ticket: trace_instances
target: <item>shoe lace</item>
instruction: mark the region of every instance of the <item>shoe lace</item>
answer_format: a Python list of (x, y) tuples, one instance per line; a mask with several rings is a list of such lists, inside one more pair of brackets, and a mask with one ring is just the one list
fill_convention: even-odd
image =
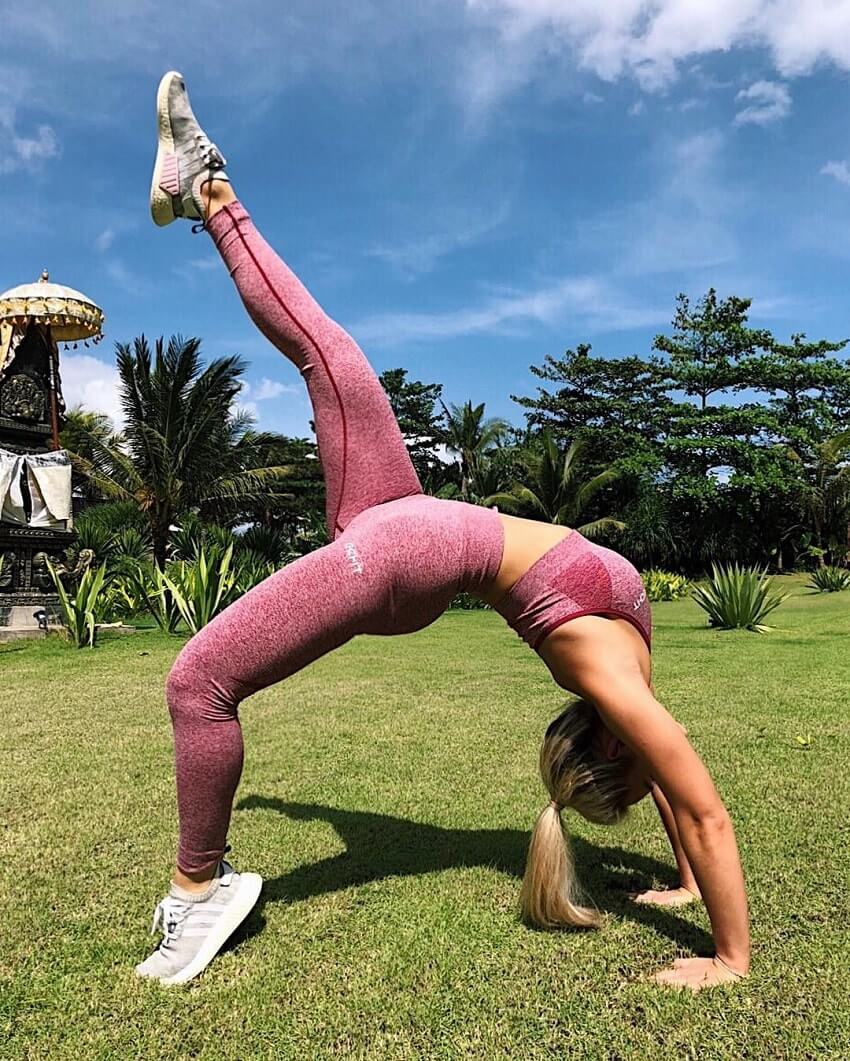
[[(218, 148), (206, 135), (203, 131), (199, 130), (194, 135), (195, 148), (208, 171), (206, 212), (208, 216), (211, 201), (210, 182), (215, 171), (226, 166), (226, 160)], [(206, 230), (206, 218), (195, 224), (191, 228), (193, 235)]]
[(179, 927), (185, 919), (189, 912), (191, 904), (183, 902), (172, 896), (167, 896), (156, 907), (151, 928), (152, 935), (160, 931), (163, 937), (160, 946), (166, 946), (177, 937)]

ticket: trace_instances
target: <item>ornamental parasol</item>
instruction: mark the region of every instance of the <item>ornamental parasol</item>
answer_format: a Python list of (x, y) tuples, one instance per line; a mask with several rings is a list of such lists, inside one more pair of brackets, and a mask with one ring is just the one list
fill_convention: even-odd
[(90, 340), (96, 343), (102, 339), (103, 311), (85, 295), (73, 289), (49, 282), (49, 275), (45, 269), (37, 283), (20, 285), (0, 295), (0, 324), (25, 329), (32, 321), (50, 327), (54, 341), (63, 343)]
[(64, 405), (62, 400), (58, 361), (58, 343), (99, 342), (103, 338), (102, 329), (104, 321), (103, 311), (85, 295), (73, 289), (50, 282), (46, 269), (36, 283), (20, 285), (0, 295), (0, 380), (9, 371), (17, 349), (30, 326), (34, 324), (44, 330), (48, 345), (50, 366), (49, 391), (54, 449), (59, 449), (59, 417)]

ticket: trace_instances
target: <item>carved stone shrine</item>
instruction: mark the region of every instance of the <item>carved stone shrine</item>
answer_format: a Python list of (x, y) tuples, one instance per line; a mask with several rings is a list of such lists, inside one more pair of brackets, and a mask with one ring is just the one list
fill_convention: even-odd
[(38, 630), (34, 612), (45, 611), (53, 617), (58, 600), (47, 562), (59, 564), (73, 539), (70, 461), (60, 447), (59, 435), (64, 413), (59, 366), (59, 342), (100, 341), (103, 312), (81, 293), (50, 283), (45, 272), (38, 283), (20, 286), (0, 295), (0, 638)]

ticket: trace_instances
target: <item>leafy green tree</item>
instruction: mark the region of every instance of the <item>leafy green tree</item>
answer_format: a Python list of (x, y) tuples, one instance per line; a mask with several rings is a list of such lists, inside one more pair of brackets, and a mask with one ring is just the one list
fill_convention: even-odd
[(733, 296), (719, 301), (715, 289), (711, 288), (694, 306), (682, 292), (678, 296), (672, 336), (657, 335), (652, 348), (668, 355), (674, 386), (689, 396), (697, 398), (700, 410), (705, 410), (712, 395), (729, 390), (739, 382), (739, 363), (742, 358), (769, 344), (773, 338), (768, 331), (748, 328), (747, 320), (752, 300)]
[(599, 494), (619, 477), (619, 471), (610, 467), (589, 478), (585, 477), (582, 465), (583, 444), (575, 441), (562, 453), (551, 434), (547, 431), (542, 434), (536, 449), (528, 452), (525, 460), (527, 476), (523, 481), (514, 483), (510, 490), (492, 495), (484, 501), (484, 505), (495, 505), (508, 511), (556, 524), (574, 527), (587, 537), (597, 537), (605, 532), (624, 530), (624, 522), (609, 516), (601, 517), (580, 525), (580, 521)]
[(407, 380), (407, 369), (397, 368), (382, 372), (379, 378), (397, 419), (413, 463), (423, 485), (431, 482), (442, 464), (439, 458), (438, 448), (446, 441), (441, 406), (442, 384), (426, 384), (417, 380)]
[(529, 427), (549, 429), (557, 439), (579, 441), (587, 446), (588, 455), (597, 456), (600, 464), (617, 462), (621, 468), (637, 473), (660, 467), (660, 443), (666, 437), (675, 406), (669, 396), (670, 378), (667, 366), (657, 357), (643, 358), (637, 357), (609, 358), (594, 356), (590, 344), (581, 344), (558, 358), (547, 355), (542, 366), (530, 366), (531, 373), (552, 386), (539, 388), (535, 397), (511, 396), (525, 411)]
[(737, 388), (747, 387), (767, 396), (767, 408), (772, 418), (770, 426), (773, 439), (812, 454), (812, 446), (850, 426), (850, 369), (845, 362), (827, 355), (838, 353), (846, 347), (847, 341), (808, 341), (804, 334), (795, 334), (787, 345), (772, 339), (763, 352), (746, 358), (741, 364), (742, 377)]
[(131, 344), (116, 345), (124, 428), (120, 439), (106, 438), (99, 431), (80, 430), (89, 454), (76, 453), (76, 465), (87, 474), (95, 489), (113, 500), (133, 500), (146, 516), (155, 560), (161, 567), (165, 563), (170, 530), (178, 515), (190, 509), (201, 509), (208, 515), (218, 510), (228, 516), (244, 502), (284, 494), (291, 468), (253, 464), (259, 450), (270, 438), (252, 432), (250, 418), (233, 410), (245, 364), (237, 357), (220, 358), (202, 366), (199, 340), (174, 336), (166, 343), (160, 338), (152, 349), (143, 335)]

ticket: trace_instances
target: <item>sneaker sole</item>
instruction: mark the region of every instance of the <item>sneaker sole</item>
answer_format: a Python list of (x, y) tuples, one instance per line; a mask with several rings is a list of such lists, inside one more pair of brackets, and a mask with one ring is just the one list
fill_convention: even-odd
[(236, 895), (191, 963), (175, 975), (159, 980), (163, 985), (177, 985), (185, 983), (199, 975), (212, 961), (229, 938), (248, 916), (255, 905), (262, 889), (263, 879), (256, 873), (242, 873), (240, 877), (239, 887)]
[(163, 227), (178, 219), (173, 207), (172, 197), (161, 186), (163, 179), (163, 172), (166, 167), (175, 166), (177, 161), (174, 149), (174, 141), (168, 105), (169, 91), (173, 79), (181, 76), (172, 70), (161, 78), (157, 94), (158, 146), (151, 185), (150, 204), (152, 218), (158, 226)]

